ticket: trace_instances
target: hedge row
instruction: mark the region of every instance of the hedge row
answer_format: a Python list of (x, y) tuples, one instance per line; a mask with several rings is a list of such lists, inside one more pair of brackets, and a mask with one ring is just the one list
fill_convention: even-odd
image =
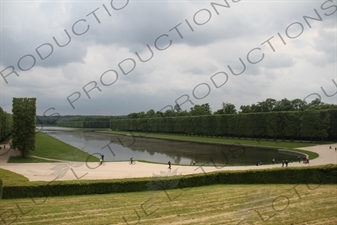
[(57, 121), (57, 126), (67, 127), (84, 128), (109, 128), (110, 126), (110, 122), (108, 121), (74, 121), (60, 120), (62, 121)]
[(2, 198), (3, 190), (3, 182), (1, 178), (0, 179), (0, 200)]
[(6, 112), (0, 107), (0, 141), (4, 140), (9, 136), (11, 135), (13, 127), (13, 123), (12, 116)]
[(47, 183), (37, 183), (31, 182), (26, 185), (16, 186), (3, 186), (3, 199), (44, 197), (45, 198), (51, 196), (81, 195), (113, 193), (136, 192), (150, 190), (164, 190), (176, 188), (180, 188), (185, 189), (200, 186), (216, 184), (313, 184), (316, 186), (323, 184), (337, 184), (337, 165), (326, 165), (326, 166), (298, 168), (283, 168), (259, 170), (235, 171), (225, 171), (201, 174), (194, 174), (182, 176), (176, 176), (149, 178), (145, 178), (129, 180), (122, 180), (74, 181), (55, 181)]
[(337, 110), (306, 110), (308, 111), (255, 113), (214, 115), (204, 116), (159, 117), (153, 118), (127, 119), (114, 119), (110, 121), (112, 130), (133, 131), (194, 135), (212, 136), (239, 137), (283, 139), (316, 139), (320, 140), (324, 139), (337, 140)]

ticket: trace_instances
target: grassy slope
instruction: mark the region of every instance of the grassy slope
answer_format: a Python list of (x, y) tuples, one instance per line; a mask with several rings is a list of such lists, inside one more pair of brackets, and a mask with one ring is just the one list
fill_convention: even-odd
[(32, 151), (28, 152), (32, 155), (33, 155), (46, 158), (63, 160), (76, 161), (80, 161), (97, 162), (100, 160), (99, 159), (76, 148), (57, 139), (41, 132), (37, 132), (39, 133), (36, 133), (36, 146), (34, 151)]
[(19, 185), (24, 184), (29, 182), (29, 179), (25, 177), (22, 175), (15, 173), (14, 172), (3, 169), (0, 168), (0, 177), (3, 181), (3, 185), (5, 186), (8, 185)]
[(38, 158), (30, 157), (23, 158), (20, 156), (13, 156), (9, 158), (8, 163), (44, 163), (57, 162), (52, 160), (47, 160)]
[[(305, 185), (297, 185), (295, 193), (293, 185), (212, 185), (214, 186), (197, 187), (183, 190), (179, 189), (175, 190), (134, 193), (112, 194), (70, 197), (37, 198), (29, 199), (1, 200), (1, 210), (5, 224), (12, 222), (20, 224), (113, 224), (127, 224), (124, 219), (130, 224), (136, 224), (139, 219), (139, 224), (231, 224), (236, 225), (255, 224), (274, 225), (285, 224), (324, 224), (328, 225), (336, 224), (337, 219), (336, 208), (336, 198), (330, 196), (336, 196), (337, 185), (310, 186), (309, 188)], [(16, 214), (18, 219), (14, 222), (15, 218)], [(239, 223), (245, 218), (245, 222)]]

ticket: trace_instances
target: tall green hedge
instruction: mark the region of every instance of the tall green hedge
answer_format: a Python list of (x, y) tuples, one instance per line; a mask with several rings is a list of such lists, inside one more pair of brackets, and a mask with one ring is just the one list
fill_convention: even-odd
[(69, 181), (37, 182), (30, 182), (24, 185), (8, 186), (3, 187), (3, 199), (24, 198), (30, 198), (41, 197), (46, 198), (50, 196), (80, 195), (112, 193), (134, 192), (152, 190), (159, 190), (177, 188), (189, 188), (206, 185), (219, 184), (314, 184), (314, 186), (318, 186), (322, 184), (337, 184), (337, 165), (327, 165), (325, 166), (311, 167), (283, 168), (258, 170), (236, 171), (223, 171), (208, 173), (193, 174), (181, 176), (173, 176), (150, 178), (143, 178), (123, 180), (109, 180), (87, 181), (83, 180), (77, 181)]
[(0, 179), (0, 200), (2, 198), (3, 192), (3, 182), (1, 178)]
[(337, 125), (337, 110), (323, 110), (317, 111), (310, 110), (306, 111), (286, 112), (253, 113), (198, 116), (162, 117), (135, 119), (114, 119), (110, 120), (110, 128), (113, 130), (150, 132), (179, 134), (209, 136), (244, 137), (254, 138), (279, 139), (314, 140), (337, 140)]
[(62, 121), (57, 121), (57, 126), (67, 127), (82, 128), (109, 128), (110, 126), (110, 122), (108, 121), (80, 121), (64, 120), (60, 120)]
[(0, 141), (4, 140), (9, 137), (12, 133), (13, 127), (13, 120), (12, 115), (11, 115), (6, 112), (0, 107)]

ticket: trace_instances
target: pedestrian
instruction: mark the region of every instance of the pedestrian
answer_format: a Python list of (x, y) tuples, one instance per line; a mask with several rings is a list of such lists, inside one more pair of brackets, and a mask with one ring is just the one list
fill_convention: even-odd
[(288, 160), (285, 160), (286, 167), (288, 167)]
[(282, 167), (284, 167), (284, 160), (282, 160)]
[(275, 163), (275, 159), (273, 157), (272, 162), (273, 165)]
[(299, 164), (301, 161), (301, 157), (300, 156), (297, 157), (298, 159)]
[(101, 157), (102, 161), (104, 161), (104, 154), (102, 154)]
[(167, 168), (171, 169), (171, 162), (169, 160), (168, 163), (169, 167)]

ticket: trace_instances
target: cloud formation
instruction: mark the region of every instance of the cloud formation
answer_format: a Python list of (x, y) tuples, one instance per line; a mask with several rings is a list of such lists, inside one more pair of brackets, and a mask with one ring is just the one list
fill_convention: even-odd
[(242, 105), (250, 104), (270, 98), (281, 99), (304, 98), (312, 93), (318, 93), (324, 102), (337, 104), (337, 95), (328, 98), (321, 89), (322, 86), (329, 94), (337, 91), (332, 79), (337, 82), (336, 71), (337, 34), (336, 27), (337, 1), (279, 1), (275, 2), (253, 1), (142, 1), (114, 0), (94, 2), (66, 1), (5, 1), (1, 3), (1, 48), (0, 79), (1, 107), (6, 111), (11, 112), (12, 97), (37, 97), (37, 113), (41, 115), (49, 109), (62, 115), (76, 114), (91, 115), (121, 115), (153, 109), (157, 111), (168, 105), (181, 104), (181, 108), (188, 110), (194, 104), (210, 103), (213, 112), (220, 108), (223, 101), (235, 104), (237, 109)]

